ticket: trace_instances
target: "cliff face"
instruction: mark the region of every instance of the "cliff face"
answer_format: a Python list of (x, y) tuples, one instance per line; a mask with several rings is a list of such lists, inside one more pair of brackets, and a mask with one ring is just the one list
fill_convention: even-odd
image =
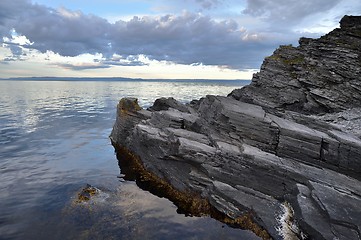
[[(301, 45), (297, 48), (286, 46), (279, 49), (265, 61), (260, 72), (255, 75), (251, 85), (239, 90), (234, 90), (229, 97), (207, 96), (184, 106), (172, 98), (156, 100), (153, 106), (147, 110), (139, 108), (136, 99), (123, 99), (119, 102), (117, 118), (110, 136), (120, 162), (139, 171), (136, 181), (150, 186), (179, 205), (188, 206), (192, 214), (206, 213), (212, 215), (217, 210), (217, 219), (252, 230), (261, 238), (286, 239), (361, 239), (361, 139), (342, 128), (305, 114), (333, 112), (347, 108), (360, 107), (360, 59), (358, 50), (361, 42), (357, 33), (361, 25), (360, 17), (343, 17), (340, 28), (319, 39), (300, 39)], [(347, 112), (326, 114), (323, 119), (341, 116)], [(358, 126), (360, 121), (353, 121)]]
[(273, 108), (279, 108), (306, 113), (322, 113), (338, 111), (361, 105), (361, 17), (345, 16), (340, 22), (340, 28), (334, 30), (328, 34), (318, 39), (301, 38), (298, 47), (286, 46), (282, 46), (275, 51), (272, 56), (266, 58), (259, 73), (255, 74), (250, 85), (240, 89), (235, 90), (229, 95), (238, 100), (263, 106)]

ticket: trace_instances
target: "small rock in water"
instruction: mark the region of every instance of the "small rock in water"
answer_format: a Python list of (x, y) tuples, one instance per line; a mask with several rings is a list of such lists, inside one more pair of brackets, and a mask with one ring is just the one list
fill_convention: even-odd
[(78, 193), (77, 201), (80, 202), (88, 201), (92, 198), (91, 197), (96, 195), (99, 194), (99, 189), (98, 189), (94, 187), (89, 184), (88, 184), (80, 191), (82, 192)]

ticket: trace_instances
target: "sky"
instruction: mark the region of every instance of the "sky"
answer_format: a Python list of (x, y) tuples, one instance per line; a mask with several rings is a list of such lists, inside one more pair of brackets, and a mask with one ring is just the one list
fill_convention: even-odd
[(199, 0), (68, 0), (0, 0), (0, 78), (19, 77), (120, 77), (154, 79), (250, 79), (253, 73), (258, 71), (264, 58), (270, 55), (281, 44), (292, 44), (297, 47), (299, 37), (303, 36), (316, 38), (338, 27), (340, 19), (345, 15), (359, 15), (361, 11), (361, 0)]

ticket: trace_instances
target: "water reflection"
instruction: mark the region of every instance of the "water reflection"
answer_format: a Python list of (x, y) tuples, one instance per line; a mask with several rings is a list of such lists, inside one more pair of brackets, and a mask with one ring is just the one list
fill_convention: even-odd
[[(250, 232), (230, 228), (212, 219), (196, 218), (185, 217), (179, 214), (175, 214), (175, 208), (168, 200), (158, 198), (148, 192), (140, 191), (134, 183), (130, 182), (125, 182), (112, 192), (106, 189), (102, 189), (103, 195), (94, 201), (77, 204), (75, 204), (73, 198), (62, 208), (57, 209), (52, 198), (60, 192), (69, 191), (61, 188), (49, 192), (49, 196), (43, 201), (48, 201), (49, 207), (47, 212), (43, 212), (35, 217), (41, 224), (30, 224), (25, 228), (26, 236), (31, 239), (46, 239), (49, 235), (50, 230), (52, 239), (165, 239), (258, 239)], [(61, 214), (61, 218), (57, 217)]]
[[(233, 236), (242, 236), (253, 237), (251, 233), (225, 228), (215, 220), (193, 219), (175, 214), (176, 208), (167, 200), (161, 199), (141, 190), (133, 183), (118, 181), (119, 170), (113, 148), (110, 144), (108, 137), (115, 119), (115, 107), (121, 97), (137, 97), (142, 106), (147, 107), (157, 98), (163, 96), (171, 96), (184, 102), (199, 98), (207, 94), (227, 95), (237, 85), (203, 83), (141, 82), (23, 82), (0, 81), (0, 231), (2, 239), (104, 239), (108, 238), (133, 239), (148, 237), (152, 239), (190, 239), (193, 235), (198, 239), (219, 239), (225, 234), (229, 240)], [(72, 204), (74, 196), (87, 183), (98, 187), (110, 195), (106, 201), (83, 207)], [(215, 229), (208, 234), (209, 226)]]

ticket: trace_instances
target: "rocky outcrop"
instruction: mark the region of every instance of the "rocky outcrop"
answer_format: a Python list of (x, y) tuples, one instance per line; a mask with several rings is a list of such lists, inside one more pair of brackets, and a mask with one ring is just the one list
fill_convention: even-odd
[(286, 46), (282, 46), (275, 51), (272, 56), (266, 58), (259, 73), (255, 74), (250, 85), (240, 89), (235, 90), (229, 95), (236, 99), (247, 102), (271, 108), (278, 108), (307, 113), (325, 113), (338, 111), (361, 105), (361, 30), (360, 17), (346, 16), (339, 22), (341, 27), (318, 39), (301, 38), (298, 47)]
[[(357, 75), (360, 68), (349, 47), (353, 43), (342, 36), (349, 32), (352, 40), (360, 25), (359, 18), (345, 17), (341, 22), (341, 28), (318, 40), (302, 40), (300, 48), (284, 47), (276, 51), (273, 57), (266, 59), (260, 73), (255, 76), (250, 86), (232, 92), (229, 97), (207, 96), (184, 106), (172, 98), (158, 99), (150, 109), (141, 109), (135, 99), (122, 99), (118, 105), (117, 118), (110, 137), (119, 160), (138, 173), (136, 178), (139, 183), (145, 182), (164, 197), (168, 197), (180, 207), (197, 215), (209, 214), (224, 222), (252, 230), (262, 239), (361, 239), (361, 140), (357, 133), (325, 121), (341, 120), (336, 116), (343, 116), (342, 121), (352, 120), (355, 127), (358, 123), (357, 110), (348, 110), (332, 115), (314, 116), (303, 113), (338, 111), (361, 103), (360, 92), (350, 95), (361, 81)], [(338, 35), (345, 40), (339, 48), (333, 48)], [(337, 61), (337, 54), (344, 60), (340, 66), (330, 60)], [(300, 65), (295, 53), (305, 55)], [(336, 76), (332, 79), (331, 65)], [(349, 120), (345, 116), (355, 116)]]
[[(314, 238), (323, 239), (344, 236), (357, 239), (361, 226), (360, 216), (361, 186), (356, 177), (361, 175), (361, 140), (326, 123), (320, 123), (317, 129), (275, 116), (266, 112), (259, 106), (241, 102), (231, 98), (216, 96), (208, 96), (191, 105), (178, 108), (165, 107), (158, 111), (150, 111), (134, 107), (128, 109), (123, 106), (137, 106), (135, 99), (124, 99), (119, 103), (118, 116), (111, 138), (116, 150), (125, 147), (139, 158), (146, 169), (167, 182), (182, 193), (193, 192), (208, 200), (213, 207), (235, 219), (251, 211), (254, 215), (254, 221), (268, 231), (273, 238), (281, 239), (291, 224), (298, 225), (300, 229), (286, 233), (302, 236), (301, 232)], [(293, 223), (281, 222), (285, 214), (292, 214)], [(166, 106), (167, 100), (163, 99), (162, 106)], [(175, 99), (168, 99), (170, 104), (174, 103)], [(155, 105), (150, 109), (158, 109)], [(322, 223), (314, 224), (316, 220)]]

